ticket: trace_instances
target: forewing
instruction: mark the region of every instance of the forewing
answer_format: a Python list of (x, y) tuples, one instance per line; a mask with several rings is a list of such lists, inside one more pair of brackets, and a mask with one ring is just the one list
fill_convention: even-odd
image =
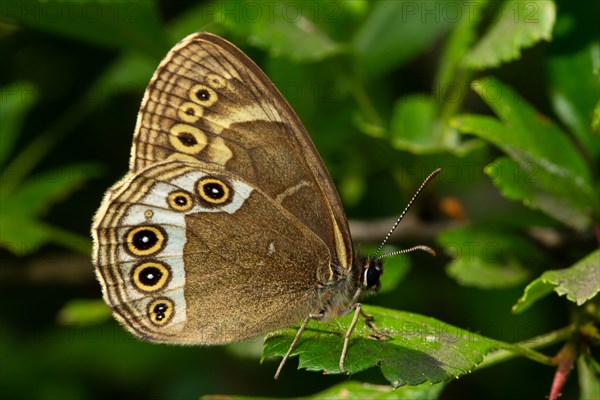
[(335, 187), (306, 130), (288, 103), (262, 71), (240, 50), (225, 40), (207, 33), (189, 35), (172, 49), (158, 67), (145, 93), (135, 130), (130, 169), (134, 173), (154, 163), (170, 159), (197, 160), (231, 172), (261, 191), (290, 212), (324, 241), (331, 250), (334, 263), (348, 268), (352, 261), (351, 240), (346, 217)]

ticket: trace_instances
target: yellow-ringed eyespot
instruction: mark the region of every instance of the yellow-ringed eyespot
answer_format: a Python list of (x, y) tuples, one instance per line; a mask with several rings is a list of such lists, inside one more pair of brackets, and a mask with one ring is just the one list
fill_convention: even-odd
[(179, 117), (184, 121), (190, 123), (194, 123), (198, 121), (202, 117), (203, 113), (203, 108), (199, 105), (193, 102), (188, 101), (180, 105), (177, 112)]
[(193, 199), (190, 193), (182, 190), (177, 190), (170, 193), (167, 197), (167, 202), (169, 207), (174, 210), (182, 212), (189, 211), (193, 206)]
[(216, 89), (220, 89), (224, 87), (225, 87), (226, 83), (225, 79), (222, 77), (218, 75), (214, 74), (210, 74), (206, 76), (206, 81), (212, 88)]
[(152, 218), (154, 216), (154, 212), (152, 210), (148, 209), (144, 212), (144, 217), (148, 220)]
[(131, 271), (131, 280), (135, 288), (143, 292), (154, 292), (162, 289), (167, 285), (170, 280), (172, 275), (170, 267), (167, 265), (157, 261), (146, 261), (136, 265)]
[(148, 256), (160, 252), (165, 246), (167, 238), (164, 229), (153, 225), (146, 226), (140, 226), (129, 230), (125, 236), (125, 248), (132, 256)]
[(196, 189), (199, 196), (205, 205), (214, 206), (225, 205), (231, 201), (233, 193), (228, 184), (222, 180), (214, 177), (204, 177), (197, 182)]
[(169, 140), (172, 146), (177, 150), (183, 153), (190, 154), (198, 154), (207, 144), (207, 136), (197, 128), (186, 124), (177, 124), (172, 126), (169, 133)]
[(213, 89), (208, 86), (201, 84), (197, 84), (191, 88), (189, 94), (190, 98), (193, 102), (205, 107), (209, 107), (217, 101), (218, 97), (216, 93)]
[(150, 320), (154, 324), (159, 326), (163, 326), (167, 324), (172, 318), (175, 312), (174, 307), (173, 301), (165, 297), (161, 297), (150, 302), (147, 308), (147, 313)]

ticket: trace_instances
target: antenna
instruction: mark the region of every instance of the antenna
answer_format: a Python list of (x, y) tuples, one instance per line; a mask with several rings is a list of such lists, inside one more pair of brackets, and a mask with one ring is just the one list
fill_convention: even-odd
[(427, 252), (433, 256), (435, 256), (436, 255), (435, 250), (427, 246), (423, 245), (419, 245), (406, 249), (395, 251), (376, 257), (376, 261), (386, 257), (398, 255), (408, 253), (417, 250), (421, 250)]
[(377, 257), (379, 253), (399, 224), (406, 214), (407, 212), (423, 189), (433, 178), (441, 172), (441, 168), (437, 168), (437, 169), (430, 173), (428, 177), (423, 181), (409, 202), (386, 236), (382, 242), (373, 256), (373, 258), (380, 259), (389, 256), (406, 253), (416, 250), (423, 250), (435, 255), (435, 252), (430, 248), (426, 246), (416, 246), (409, 249), (401, 250), (397, 251)]

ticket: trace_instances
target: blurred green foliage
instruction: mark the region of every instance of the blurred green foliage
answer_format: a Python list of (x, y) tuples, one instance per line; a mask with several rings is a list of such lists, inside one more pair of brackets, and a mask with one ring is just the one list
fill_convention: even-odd
[[(550, 393), (552, 380), (566, 377), (558, 364), (576, 367), (562, 390), (566, 398), (600, 398), (600, 348), (598, 293), (600, 286), (599, 168), (600, 164), (600, 42), (596, 31), (600, 2), (539, 1), (288, 1), (7, 1), (0, 5), (0, 172), (0, 289), (5, 311), (0, 315), (0, 398), (81, 399), (114, 397), (193, 398), (208, 394), (421, 399), (476, 398), (541, 398)], [(350, 347), (348, 368), (356, 372), (351, 378), (296, 370), (293, 357), (279, 381), (272, 381), (277, 359), (268, 358), (260, 367), (261, 340), (217, 348), (172, 347), (139, 342), (109, 318), (90, 264), (89, 225), (105, 189), (126, 172), (132, 131), (145, 85), (168, 48), (189, 33), (206, 30), (223, 36), (242, 48), (267, 73), (303, 120), (335, 181), (351, 220), (375, 221), (398, 214), (422, 179), (437, 166), (443, 172), (412, 209), (413, 221), (401, 226), (396, 246), (439, 243), (439, 258), (411, 254), (412, 270), (406, 257), (388, 261), (382, 294), (366, 300), (392, 341), (381, 346), (369, 338), (368, 328), (361, 327)], [(334, 372), (347, 317), (328, 325), (316, 324), (297, 349), (303, 369)], [(409, 341), (403, 326), (439, 325), (456, 332), (471, 332), (468, 340), (458, 340), (441, 355), (439, 346)], [(282, 354), (294, 333), (294, 328), (269, 335), (265, 354)], [(382, 239), (386, 230), (355, 229), (363, 251)], [(438, 383), (392, 389), (389, 383), (415, 385), (424, 381)]]

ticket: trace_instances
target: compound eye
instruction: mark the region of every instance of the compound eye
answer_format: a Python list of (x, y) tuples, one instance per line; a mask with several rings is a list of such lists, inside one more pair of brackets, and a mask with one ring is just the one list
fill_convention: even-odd
[(372, 265), (366, 268), (364, 272), (364, 278), (363, 285), (367, 288), (375, 288), (379, 287), (380, 283), (381, 269), (377, 266)]

